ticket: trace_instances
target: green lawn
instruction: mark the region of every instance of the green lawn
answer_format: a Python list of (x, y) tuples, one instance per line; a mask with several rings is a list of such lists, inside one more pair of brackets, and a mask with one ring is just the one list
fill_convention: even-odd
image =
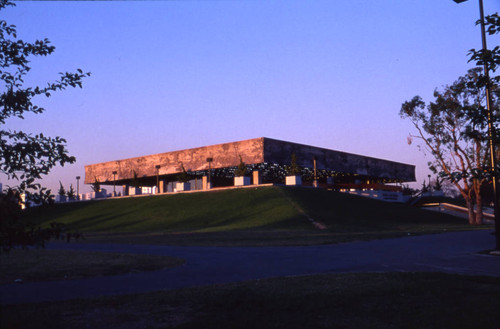
[(308, 225), (279, 192), (276, 188), (258, 188), (254, 189), (240, 189), (220, 191), (215, 191), (208, 193), (194, 193), (117, 199), (55, 205), (49, 208), (41, 209), (34, 208), (26, 212), (26, 217), (44, 222), (56, 221), (66, 223), (69, 228), (89, 232), (168, 232), (217, 231), (240, 230), (256, 228), (308, 228)]
[(108, 297), (88, 300), (79, 300), (51, 303), (29, 304), (1, 307), (1, 328), (75, 328), (185, 328), (284, 328), (288, 329), (299, 328), (416, 328), (420, 329), (467, 328), (495, 329), (500, 327), (500, 282), (499, 278), (464, 276), (436, 273), (367, 273), (363, 274), (328, 274), (270, 279), (133, 295)]
[[(213, 245), (215, 240), (217, 245), (261, 245), (273, 243), (279, 245), (329, 243), (406, 235), (470, 229), (466, 220), (401, 204), (389, 203), (322, 189), (280, 187), (279, 186), (225, 190), (202, 193), (177, 194), (117, 199), (55, 205), (47, 208), (36, 208), (26, 211), (25, 217), (45, 224), (56, 221), (65, 223), (69, 229), (82, 231), (90, 238), (113, 238), (115, 242), (127, 242), (127, 240), (175, 244), (190, 244)], [(323, 224), (327, 229), (319, 230), (313, 222)]]

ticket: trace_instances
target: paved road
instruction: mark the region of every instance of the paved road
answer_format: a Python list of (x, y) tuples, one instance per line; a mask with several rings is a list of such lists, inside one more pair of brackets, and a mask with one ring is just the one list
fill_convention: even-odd
[(153, 291), (264, 278), (321, 273), (409, 271), (434, 271), (474, 275), (500, 276), (500, 257), (477, 254), (478, 251), (490, 249), (494, 246), (494, 237), (491, 232), (483, 230), (411, 237), (331, 245), (296, 247), (191, 247), (93, 244), (50, 244), (50, 248), (59, 249), (92, 250), (96, 251), (164, 255), (172, 256), (186, 259), (186, 264), (176, 268), (144, 273), (132, 273), (123, 275), (76, 280), (0, 285), (0, 303), (40, 302)]

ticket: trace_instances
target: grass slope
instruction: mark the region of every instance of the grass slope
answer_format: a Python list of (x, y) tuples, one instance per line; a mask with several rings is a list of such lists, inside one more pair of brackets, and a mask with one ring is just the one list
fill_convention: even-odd
[(463, 228), (466, 224), (465, 220), (400, 204), (393, 204), (321, 189), (274, 187), (236, 189), (203, 193), (178, 194), (96, 201), (55, 205), (47, 208), (36, 208), (26, 211), (25, 217), (43, 223), (54, 221), (66, 223), (70, 229), (86, 232), (164, 232), (217, 232), (255, 230), (268, 231), (287, 230), (320, 231), (309, 222), (308, 218), (323, 224), (328, 228), (325, 232), (347, 233), (358, 232), (400, 231), (426, 231)]
[(338, 233), (367, 232), (375, 232), (391, 230), (417, 233), (421, 231), (437, 231), (463, 229), (464, 227), (471, 228), (467, 224), (467, 220), (444, 214), (430, 211), (398, 203), (390, 203), (353, 195), (320, 189), (286, 188), (281, 190), (289, 199), (311, 218), (326, 225), (330, 230)]
[(53, 221), (63, 222), (71, 229), (76, 229), (86, 232), (174, 232), (243, 230), (257, 228), (308, 228), (307, 224), (298, 213), (276, 188), (262, 188), (248, 189), (221, 190), (208, 193), (194, 193), (117, 199), (66, 204), (59, 204), (49, 208), (31, 209), (26, 213), (26, 217), (43, 223)]

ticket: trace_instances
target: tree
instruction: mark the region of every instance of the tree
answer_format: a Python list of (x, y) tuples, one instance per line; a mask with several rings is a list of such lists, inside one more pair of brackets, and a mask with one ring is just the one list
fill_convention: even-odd
[(402, 191), (403, 195), (407, 195), (412, 196), (418, 193), (419, 192), (418, 189), (409, 188), (411, 187), (407, 184), (402, 184)]
[[(400, 116), (411, 121), (417, 130), (417, 135), (410, 135), (409, 142), (415, 137), (422, 142), (421, 146), (433, 156), (434, 160), (428, 163), (430, 169), (435, 173), (439, 172), (441, 176), (450, 179), (465, 200), (468, 208), (470, 224), (481, 224), (483, 216), (482, 209), (483, 202), (480, 188), (491, 181), (491, 172), (488, 171), (487, 122), (486, 118), (485, 93), (484, 89), (479, 87), (478, 83), (481, 78), (481, 68), (475, 68), (470, 70), (451, 85), (445, 87), (443, 91), (435, 90), (434, 95), (435, 100), (426, 105), (418, 95), (401, 105)], [(492, 88), (495, 92), (492, 97), (497, 119), (499, 99), (498, 94), (498, 88), (495, 84)], [(473, 212), (476, 204), (476, 213)]]
[(69, 200), (74, 200), (76, 198), (76, 194), (74, 189), (72, 185), (73, 184), (70, 184), (70, 188), (66, 193), (67, 196)]
[(425, 193), (429, 192), (430, 187), (427, 185), (425, 179), (422, 184), (421, 193)]
[(58, 191), (58, 195), (63, 196), (67, 195), (66, 194), (66, 192), (61, 182), (59, 180), (60, 186)]
[(186, 183), (191, 179), (190, 175), (187, 172), (183, 164), (181, 162), (181, 172), (178, 176), (177, 174), (177, 179), (179, 182)]
[(139, 180), (138, 179), (138, 175), (136, 171), (134, 169), (133, 171), (133, 179), (131, 181), (131, 186), (135, 188), (139, 188), (140, 186)]
[[(495, 72), (500, 65), (500, 46), (496, 46), (491, 50), (487, 49), (485, 50), (483, 49), (477, 50), (473, 48), (468, 52), (469, 58), (469, 62), (474, 62), (478, 66), (482, 66), (486, 64), (487, 69)], [(492, 35), (500, 33), (500, 17), (498, 13), (494, 13), (485, 17), (485, 32), (490, 35)], [(480, 81), (479, 80), (480, 85), (485, 86), (488, 82), (486, 78), (482, 77)], [(492, 79), (497, 81), (495, 82), (500, 82), (500, 76), (492, 77)], [(482, 20), (478, 20), (475, 25), (480, 25)]]
[(97, 178), (96, 176), (93, 184), (92, 182), (91, 189), (96, 193), (97, 193), (101, 191), (100, 183), (98, 179)]
[[(0, 172), (9, 180), (17, 181), (19, 185), (11, 188), (7, 194), (0, 194), (0, 201), (5, 209), (10, 209), (1, 213), (0, 221), (0, 246), (4, 249), (9, 249), (17, 245), (40, 244), (51, 236), (60, 236), (59, 226), (51, 230), (34, 229), (29, 223), (23, 223), (20, 219), (17, 211), (19, 207), (21, 193), (29, 192), (32, 199), (49, 202), (51, 197), (50, 191), (43, 187), (35, 181), (47, 175), (54, 166), (75, 162), (75, 158), (69, 155), (66, 146), (66, 140), (60, 137), (47, 137), (43, 133), (33, 134), (21, 131), (13, 131), (5, 128), (6, 120), (13, 118), (23, 119), (27, 113), (40, 114), (46, 110), (34, 104), (33, 99), (38, 96), (50, 97), (52, 92), (64, 90), (69, 87), (82, 87), (82, 79), (91, 75), (78, 69), (76, 73), (61, 73), (59, 80), (49, 83), (44, 87), (33, 86), (24, 86), (24, 80), (31, 68), (30, 63), (30, 57), (47, 56), (53, 53), (55, 49), (48, 39), (40, 40), (30, 43), (17, 38), (16, 26), (8, 25), (6, 21), (0, 19), (0, 156)], [(0, 0), (0, 10), (15, 5), (7, 0)]]
[[(484, 75), (479, 84), (485, 87), (487, 95), (491, 95), (491, 82), (495, 81), (500, 84), (500, 76), (490, 77), (490, 71), (494, 73), (500, 64), (500, 46), (497, 46), (491, 50), (487, 49), (486, 40), (486, 30), (489, 35), (500, 33), (500, 16), (496, 13), (483, 18), (483, 7), (481, 2), (480, 4), (481, 16), (475, 25), (481, 25), (482, 35), (482, 49), (478, 51), (471, 49), (469, 53), (470, 57), (469, 62), (474, 61), (479, 66), (483, 65), (484, 71)], [(495, 127), (495, 120), (493, 110), (493, 105), (491, 100), (487, 101), (489, 109), (488, 114), (489, 139), (490, 157), (490, 170), (493, 177), (493, 183), (491, 187), (493, 198), (493, 202), (495, 222), (496, 250), (500, 250), (500, 219), (499, 180), (500, 176), (496, 159), (499, 151), (495, 152), (495, 144), (498, 148), (499, 141), (494, 131), (498, 132), (498, 127)]]
[(247, 169), (246, 165), (243, 161), (241, 155), (239, 155), (240, 161), (234, 173), (234, 175), (238, 177), (245, 176), (247, 173)]
[(287, 171), (288, 175), (293, 176), (299, 175), (301, 173), (301, 169), (299, 165), (297, 163), (297, 158), (295, 153), (294, 151), (291, 155), (291, 157), (290, 166), (287, 166)]
[(442, 191), (443, 188), (442, 183), (442, 178), (441, 180), (438, 176), (435, 181), (434, 189), (437, 191)]
[[(33, 43), (26, 42), (17, 38), (16, 27), (2, 20), (0, 24), (0, 77), (3, 89), (0, 93), (0, 172), (6, 175), (8, 179), (13, 179), (19, 181), (18, 189), (22, 192), (28, 189), (39, 189), (41, 185), (34, 182), (49, 173), (50, 169), (59, 164), (63, 166), (67, 163), (75, 163), (75, 158), (69, 155), (66, 146), (66, 140), (60, 137), (51, 137), (45, 136), (41, 133), (35, 135), (19, 131), (12, 131), (4, 128), (7, 118), (18, 118), (23, 119), (26, 113), (41, 114), (46, 110), (33, 104), (33, 98), (37, 96), (50, 97), (52, 92), (66, 89), (68, 87), (81, 87), (83, 78), (91, 75), (78, 69), (76, 73), (61, 73), (60, 79), (43, 87), (24, 87), (24, 78), (30, 70), (30, 56), (46, 56), (52, 54), (55, 49), (47, 39), (37, 40)], [(6, 0), (0, 0), (0, 10), (13, 4)]]

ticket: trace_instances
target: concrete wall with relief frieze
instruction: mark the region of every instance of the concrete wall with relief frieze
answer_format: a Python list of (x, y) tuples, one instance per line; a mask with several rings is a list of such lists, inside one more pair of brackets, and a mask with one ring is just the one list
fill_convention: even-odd
[(85, 166), (85, 184), (90, 184), (94, 182), (96, 178), (102, 183), (113, 182), (113, 171), (117, 171), (116, 177), (116, 181), (132, 179), (135, 171), (139, 177), (152, 177), (157, 175), (155, 166), (160, 165), (159, 175), (177, 174), (181, 172), (181, 162), (187, 171), (208, 170), (208, 164), (206, 160), (208, 157), (214, 158), (210, 168), (218, 168), (233, 167), (239, 165), (241, 155), (243, 161), (247, 164), (256, 164), (264, 162), (263, 153), (263, 144), (264, 138), (258, 138), (249, 140), (221, 144), (184, 150), (163, 153), (95, 164)]
[(276, 140), (268, 138), (264, 138), (264, 155), (265, 161), (269, 163), (290, 164), (292, 152), (296, 154), (297, 162), (299, 166), (307, 168), (313, 168), (313, 157), (316, 157), (317, 169), (324, 169), (344, 173), (349, 173), (375, 177), (397, 179), (403, 181), (415, 181), (415, 166), (386, 160), (369, 157), (327, 149), (306, 145)]

